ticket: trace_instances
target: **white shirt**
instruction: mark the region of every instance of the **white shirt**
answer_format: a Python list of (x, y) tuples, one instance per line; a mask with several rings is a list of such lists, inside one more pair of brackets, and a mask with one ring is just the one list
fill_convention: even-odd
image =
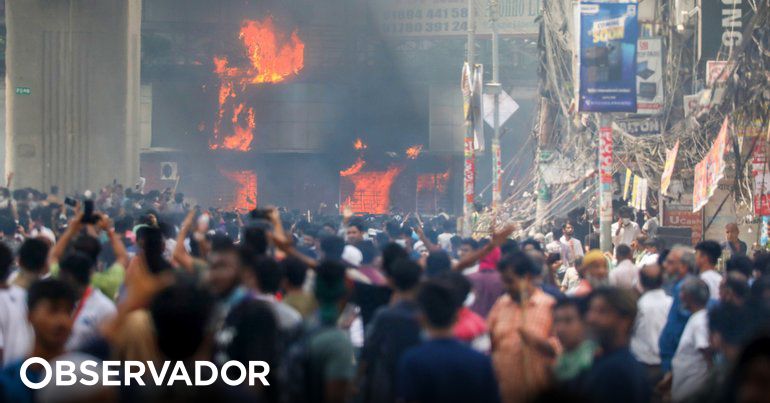
[(580, 280), (579, 274), (574, 266), (571, 266), (566, 269), (564, 277), (561, 285), (565, 291), (565, 292), (569, 292), (573, 290), (579, 284)]
[(634, 288), (638, 281), (638, 274), (639, 270), (630, 259), (625, 259), (616, 266), (609, 274), (609, 279), (610, 285), (628, 289)]
[(683, 331), (678, 347), (672, 360), (672, 400), (677, 403), (688, 397), (702, 386), (707, 377), (708, 371), (708, 364), (701, 350), (709, 348), (708, 331), (708, 319), (706, 309), (701, 309), (690, 317)]
[(563, 261), (567, 262), (571, 265), (573, 264), (576, 258), (584, 256), (583, 247), (581, 242), (577, 238), (572, 237), (568, 240), (563, 236), (559, 239), (562, 246), (562, 249), (566, 255), (562, 257)]
[[(471, 274), (475, 273), (479, 271), (479, 265), (478, 263), (474, 265), (463, 270), (462, 273), (463, 275), (467, 276)], [(453, 264), (457, 261), (453, 259)]]
[(639, 226), (636, 222), (632, 221), (628, 221), (630, 222), (622, 228), (618, 234), (619, 227), (617, 222), (613, 223), (611, 227), (612, 238), (614, 246), (616, 247), (621, 244), (624, 244), (630, 246), (633, 240), (635, 240), (641, 233)]
[(699, 274), (699, 278), (706, 283), (709, 289), (710, 294), (710, 298), (715, 300), (719, 300), (719, 291), (720, 285), (722, 281), (722, 276), (715, 270), (708, 270)]
[(30, 232), (30, 237), (33, 238), (42, 237), (46, 238), (52, 242), (52, 243), (56, 243), (56, 238), (54, 232), (50, 229), (44, 226), (39, 227), (41, 228), (33, 228)]
[(345, 262), (357, 268), (361, 263), (363, 259), (362, 254), (359, 249), (354, 246), (350, 245), (346, 245), (343, 251), (342, 258)]
[(454, 235), (450, 233), (440, 233), (437, 238), (438, 244), (442, 249), (448, 252), (451, 251), (451, 240)]
[(658, 258), (659, 258), (659, 254), (655, 253), (645, 253), (645, 254), (641, 259), (639, 264), (638, 267), (640, 269), (649, 264), (657, 264)]
[[(550, 254), (553, 253), (558, 253), (563, 254), (563, 246), (559, 240), (551, 240), (553, 241), (547, 243), (545, 247), (546, 253)], [(564, 258), (564, 256), (561, 257)]]
[(277, 300), (273, 294), (254, 293), (253, 295), (255, 299), (267, 302), (275, 315), (278, 322), (278, 325), (281, 330), (293, 330), (302, 323), (302, 316), (296, 309), (284, 303)]
[(176, 247), (177, 242), (175, 239), (169, 238), (165, 240), (164, 245), (164, 249), (163, 256), (170, 262), (173, 258), (173, 252)]
[(658, 232), (659, 225), (657, 217), (651, 217), (650, 219), (646, 221), (642, 229), (646, 232), (649, 237), (655, 237), (657, 234), (657, 230)]
[(75, 350), (83, 346), (88, 342), (99, 335), (99, 329), (102, 323), (116, 314), (116, 308), (112, 300), (104, 295), (99, 289), (91, 286), (91, 294), (83, 301), (78, 302), (83, 305), (81, 309), (75, 308), (77, 315), (74, 321), (71, 334), (65, 346), (66, 351)]
[(32, 329), (27, 320), (26, 289), (12, 285), (7, 288), (0, 289), (0, 350), (2, 350), (2, 366), (26, 356), (31, 350), (34, 334)]
[(632, 337), (630, 343), (630, 349), (633, 354), (641, 363), (649, 365), (659, 365), (661, 361), (659, 353), (659, 338), (666, 323), (668, 314), (673, 301), (672, 297), (667, 295), (663, 289), (655, 289), (646, 292), (640, 297), (637, 303), (638, 309)]

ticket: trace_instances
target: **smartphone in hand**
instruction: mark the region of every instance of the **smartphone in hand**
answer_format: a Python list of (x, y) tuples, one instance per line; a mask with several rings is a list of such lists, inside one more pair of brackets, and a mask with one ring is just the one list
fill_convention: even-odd
[(94, 224), (98, 221), (99, 217), (98, 215), (94, 213), (94, 201), (89, 199), (90, 200), (85, 200), (84, 205), (84, 211), (83, 216), (81, 222), (85, 224)]

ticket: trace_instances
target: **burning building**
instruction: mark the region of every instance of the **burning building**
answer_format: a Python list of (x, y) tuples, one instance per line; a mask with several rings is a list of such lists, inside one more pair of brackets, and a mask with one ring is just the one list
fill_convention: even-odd
[(213, 135), (209, 144), (212, 150), (220, 149), (242, 151), (250, 151), (256, 129), (254, 106), (248, 105), (249, 91), (260, 86), (278, 84), (297, 76), (304, 66), (304, 51), (305, 45), (299, 37), (295, 29), (288, 37), (276, 29), (272, 15), (262, 20), (243, 20), (238, 37), (243, 43), (246, 62), (246, 66), (231, 66), (227, 56), (217, 56), (213, 57), (214, 72), (219, 80), (217, 116), (213, 128)]
[[(325, 204), (330, 214), (349, 204), (362, 213), (385, 213), (392, 209), (459, 212), (461, 206), (462, 168), (462, 138), (461, 97), (457, 84), (465, 43), (458, 37), (395, 38), (383, 32), (369, 6), (386, 0), (357, 1), (353, 0), (296, 0), (249, 2), (230, 0), (217, 1), (217, 13), (212, 13), (212, 2), (171, 0), (143, 3), (142, 38), (142, 79), (147, 95), (149, 149), (143, 153), (141, 171), (151, 187), (174, 186), (203, 205), (249, 208), (254, 205), (275, 204), (295, 209), (315, 211)], [(161, 177), (160, 166), (173, 161), (178, 167), (176, 179)], [(374, 17), (376, 24), (360, 23)], [(503, 138), (504, 159), (508, 148)]]

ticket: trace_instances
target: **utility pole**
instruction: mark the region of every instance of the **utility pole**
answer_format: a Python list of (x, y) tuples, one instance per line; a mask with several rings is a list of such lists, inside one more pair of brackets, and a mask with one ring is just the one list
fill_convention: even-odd
[(598, 113), (599, 126), (599, 153), (598, 157), (599, 167), (599, 209), (600, 231), (600, 247), (602, 251), (607, 252), (611, 251), (612, 245), (612, 239), (611, 228), (613, 216), (612, 207), (612, 180), (613, 156), (612, 121), (610, 115), (606, 113)]
[[(473, 142), (474, 144), (474, 127), (473, 120), (466, 117), (466, 132), (463, 148), (464, 152), (463, 201), (463, 236), (467, 237), (471, 235), (473, 230), (473, 215), (475, 191), (475, 160)], [(472, 88), (476, 71), (475, 66), (475, 16), (473, 0), (468, 0), (468, 10), (467, 56), (467, 61), (469, 68), (469, 75), (468, 79)]]
[[(537, 130), (538, 134), (537, 161), (538, 165), (549, 159), (552, 151), (549, 146), (549, 137), (552, 130), (553, 120), (552, 116), (553, 110), (553, 106), (546, 97), (541, 97), (540, 103)], [(539, 172), (537, 175), (536, 190), (537, 194), (536, 205), (536, 225), (541, 228), (545, 221), (547, 211), (547, 207), (551, 200), (550, 193), (550, 188)]]
[(492, 168), (493, 172), (492, 177), (493, 182), (492, 191), (492, 204), (493, 208), (498, 208), (501, 201), (501, 192), (502, 188), (501, 177), (500, 123), (499, 120), (499, 97), (501, 90), (501, 84), (499, 78), (499, 35), (497, 25), (500, 8), (498, 0), (489, 0), (489, 17), (492, 33), (492, 81), (487, 86), (488, 92), (494, 95), (493, 127), (494, 131), (491, 148), (492, 156)]

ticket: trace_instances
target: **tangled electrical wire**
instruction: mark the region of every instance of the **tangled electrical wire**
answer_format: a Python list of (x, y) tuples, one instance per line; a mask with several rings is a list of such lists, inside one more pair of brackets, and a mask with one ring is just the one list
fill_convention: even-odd
[[(614, 172), (630, 170), (646, 179), (652, 189), (658, 189), (668, 147), (680, 142), (675, 176), (691, 183), (695, 166), (708, 152), (726, 116), (730, 116), (734, 127), (757, 126), (770, 137), (768, 126), (770, 116), (770, 0), (747, 0), (754, 13), (744, 32), (742, 45), (731, 50), (721, 47), (718, 60), (727, 60), (730, 70), (721, 101), (699, 117), (685, 116), (683, 97), (696, 89), (692, 40), (669, 24), (649, 23), (650, 32), (663, 39), (666, 50), (664, 80), (665, 105), (660, 115), (663, 129), (659, 135), (632, 136), (615, 126), (613, 138)], [(573, 2), (569, 0), (544, 0), (538, 37), (540, 95), (557, 110), (549, 124), (546, 144), (537, 143), (536, 160), (543, 149), (555, 150), (579, 167), (596, 165), (598, 141), (597, 115), (577, 113), (575, 106), (575, 77), (577, 62), (574, 46), (576, 30), (573, 17)], [(542, 177), (535, 166), (496, 210), (488, 210), (479, 216), (474, 233), (485, 233), (493, 221), (520, 223), (521, 231), (530, 235), (548, 219), (578, 203), (590, 203), (596, 189), (596, 183), (585, 179), (566, 185), (550, 185), (551, 200), (537, 208), (537, 195)], [(732, 151), (725, 160), (734, 173), (734, 185), (728, 195), (739, 205), (745, 207), (753, 205), (751, 164), (747, 163), (757, 138), (752, 141), (734, 137)], [(668, 5), (661, 4), (655, 14), (662, 21), (667, 21)], [(534, 119), (532, 127), (533, 140), (541, 135), (541, 119)]]

